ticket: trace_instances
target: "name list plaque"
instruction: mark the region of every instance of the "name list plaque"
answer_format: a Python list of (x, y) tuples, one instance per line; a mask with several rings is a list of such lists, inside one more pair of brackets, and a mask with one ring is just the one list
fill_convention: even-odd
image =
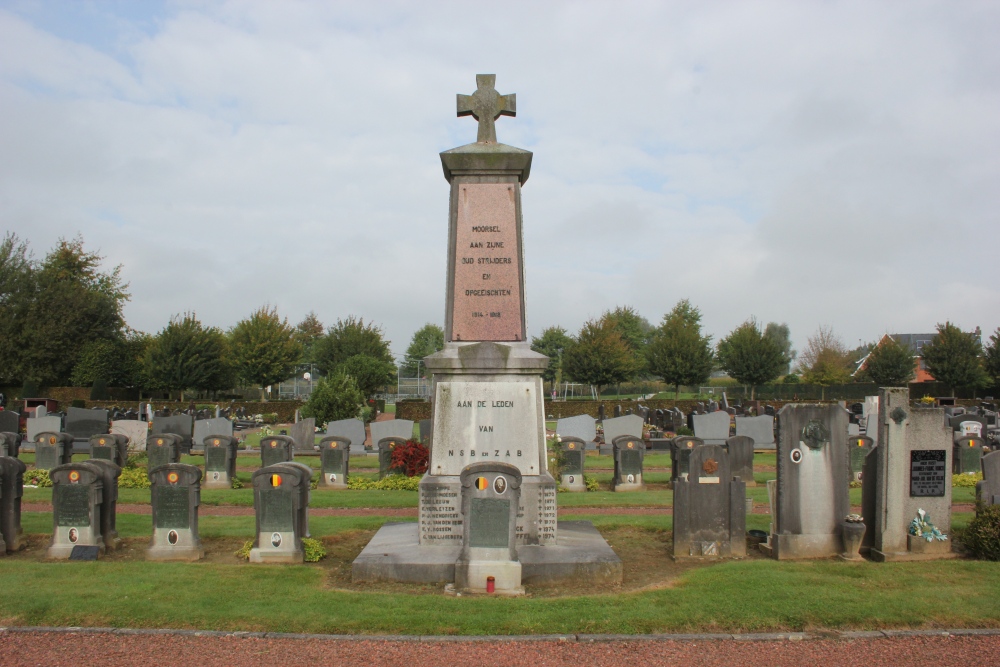
[(515, 185), (511, 183), (462, 183), (458, 191), (452, 322), (452, 339), (456, 341), (521, 341), (523, 337), (520, 257), (517, 230)]

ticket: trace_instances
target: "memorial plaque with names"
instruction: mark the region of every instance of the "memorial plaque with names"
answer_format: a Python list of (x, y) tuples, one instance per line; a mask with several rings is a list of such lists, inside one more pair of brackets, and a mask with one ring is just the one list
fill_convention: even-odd
[(61, 527), (83, 527), (90, 526), (90, 510), (89, 501), (90, 487), (85, 485), (59, 485), (55, 490), (54, 504), (57, 515), (57, 525)]
[(504, 499), (472, 498), (470, 506), (470, 547), (499, 548), (505, 548), (509, 546), (510, 501)]
[(323, 470), (338, 470), (343, 467), (344, 450), (327, 447), (321, 450), (321, 459)]
[(454, 290), (452, 308), (452, 339), (456, 341), (523, 341), (524, 337), (516, 206), (517, 194), (514, 183), (465, 183), (459, 186), (455, 238)]
[(227, 472), (227, 464), (228, 448), (224, 446), (214, 446), (210, 445), (205, 448), (206, 470), (213, 472)]
[(584, 458), (585, 454), (583, 450), (564, 451), (564, 462), (562, 474), (569, 475), (582, 475), (584, 468)]
[(55, 467), (60, 463), (56, 448), (52, 446), (36, 446), (36, 467), (40, 469), (50, 470)]
[(260, 527), (261, 532), (292, 532), (294, 528), (293, 501), (291, 489), (275, 489), (262, 491), (260, 495), (262, 506), (261, 512)]
[(185, 529), (190, 528), (190, 493), (187, 487), (158, 486), (155, 490), (157, 494), (156, 503), (156, 527), (170, 529)]
[(642, 473), (642, 456), (640, 452), (632, 450), (623, 450), (621, 453), (621, 471), (623, 475), (638, 475)]
[(91, 447), (91, 458), (113, 461), (115, 460), (115, 448), (111, 446), (97, 445)]
[(945, 495), (946, 487), (946, 452), (942, 450), (913, 450), (911, 454), (910, 487), (910, 497), (939, 497)]

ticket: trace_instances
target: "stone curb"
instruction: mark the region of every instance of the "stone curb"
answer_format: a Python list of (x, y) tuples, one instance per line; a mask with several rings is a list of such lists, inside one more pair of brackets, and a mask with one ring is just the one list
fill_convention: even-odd
[(102, 634), (137, 636), (146, 635), (167, 635), (187, 637), (218, 637), (272, 639), (290, 639), (334, 641), (421, 642), (427, 643), (516, 642), (570, 642), (583, 643), (688, 641), (769, 641), (846, 640), (921, 637), (976, 636), (1000, 636), (1000, 629), (893, 630), (875, 631), (827, 631), (732, 634), (727, 633), (653, 634), (632, 635), (618, 634), (486, 635), (473, 636), (431, 635), (352, 635), (200, 630), (80, 627), (18, 626), (0, 627), (0, 633)]

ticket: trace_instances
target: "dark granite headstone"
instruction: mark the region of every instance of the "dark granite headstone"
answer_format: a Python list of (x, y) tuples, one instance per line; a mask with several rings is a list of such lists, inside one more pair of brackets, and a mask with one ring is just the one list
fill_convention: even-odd
[(21, 500), (23, 493), (23, 476), (27, 466), (21, 461), (12, 457), (5, 456), (0, 458), (0, 555), (4, 549), (8, 552), (14, 552), (25, 546), (20, 538), (23, 532), (21, 526)]
[(497, 462), (485, 462), (468, 465), (461, 473), (463, 532), (463, 547), (455, 566), (455, 587), (460, 590), (486, 591), (488, 577), (492, 577), (497, 591), (519, 590), (521, 586), (521, 564), (517, 561), (516, 540), (516, 526), (521, 493), (521, 473), (515, 466)]
[(563, 437), (560, 444), (561, 452), (560, 487), (572, 491), (586, 491), (586, 484), (584, 478), (584, 472), (586, 453), (586, 443), (582, 438)]
[(181, 437), (175, 434), (169, 433), (162, 433), (157, 435), (149, 437), (147, 441), (147, 461), (148, 471), (160, 466), (179, 462)]
[(973, 436), (959, 437), (955, 442), (953, 456), (954, 473), (958, 474), (965, 473), (977, 473), (981, 471), (981, 459), (987, 450), (985, 441), (981, 438)]
[(20, 416), (18, 412), (7, 410), (0, 410), (0, 432), (5, 432), (18, 433), (20, 430), (19, 420)]
[(350, 440), (344, 437), (332, 436), (326, 436), (321, 440), (320, 447), (321, 471), (319, 486), (334, 489), (346, 489), (348, 483), (350, 448)]
[(872, 439), (866, 436), (851, 436), (849, 439), (850, 463), (851, 474), (853, 479), (858, 480), (862, 479), (863, 468), (867, 455), (874, 448), (874, 443)]
[(311, 470), (306, 466), (292, 462), (287, 462), (261, 468), (254, 473), (252, 479), (256, 520), (256, 535), (250, 555), (251, 562), (303, 562), (304, 554), (301, 539), (307, 536), (308, 526), (307, 515)]
[(291, 437), (282, 435), (273, 435), (261, 439), (260, 446), (262, 465), (262, 469), (279, 463), (294, 461), (295, 442)]
[(425, 445), (429, 445), (432, 429), (432, 420), (428, 419), (420, 420), (418, 424), (420, 441)]
[(995, 505), (1000, 504), (1000, 451), (986, 454), (981, 460), (982, 471), (984, 479), (977, 483), (976, 492), (977, 501), (989, 505)]
[(21, 443), (21, 437), (19, 433), (13, 432), (0, 432), (0, 456), (9, 456), (15, 458), (19, 457), (19, 451)]
[(72, 461), (73, 438), (69, 433), (41, 432), (34, 438), (35, 452), (35, 468), (49, 470)]
[(145, 557), (150, 560), (166, 560), (195, 561), (204, 556), (198, 530), (198, 509), (200, 502), (200, 490), (201, 470), (195, 466), (177, 463), (172, 463), (149, 470), (149, 477), (151, 484), (151, 499), (153, 518), (153, 536)]
[(686, 479), (680, 479), (674, 484), (673, 531), (674, 559), (742, 557), (746, 555), (745, 525), (746, 513), (744, 482), (732, 475), (728, 453), (723, 445), (704, 445), (691, 450), (689, 474)]
[[(150, 436), (162, 434), (173, 434), (181, 436), (177, 446), (180, 454), (189, 454), (193, 443), (193, 437), (194, 419), (192, 415), (182, 414), (176, 414), (178, 415), (154, 417), (153, 423)], [(147, 437), (147, 447), (149, 439)]]
[(104, 472), (100, 466), (92, 462), (62, 464), (50, 470), (50, 478), (53, 484), (53, 537), (47, 552), (48, 558), (68, 559), (76, 546), (94, 546), (102, 554), (106, 547), (101, 533)]
[(124, 467), (128, 458), (128, 450), (129, 440), (127, 436), (119, 434), (102, 434), (100, 435), (94, 435), (89, 438), (90, 457), (94, 459), (110, 460), (120, 467)]
[(105, 409), (88, 409), (69, 407), (64, 422), (64, 430), (76, 440), (81, 441), (88, 441), (92, 435), (105, 434), (109, 431), (109, 412)]
[(726, 446), (731, 472), (734, 477), (739, 477), (746, 487), (756, 487), (753, 472), (754, 448), (754, 442), (752, 438), (745, 436), (734, 436), (727, 439)]
[(236, 477), (236, 469), (238, 445), (238, 440), (235, 436), (212, 435), (205, 438), (202, 443), (205, 459), (205, 467), (204, 484), (205, 488), (231, 488), (233, 481)]
[(615, 438), (613, 442), (614, 468), (614, 473), (612, 481), (612, 491), (631, 491), (640, 490), (644, 487), (643, 478), (643, 464), (645, 449), (645, 443), (638, 437), (626, 435)]
[(379, 440), (377, 444), (379, 460), (379, 480), (393, 472), (391, 461), (392, 457), (392, 450), (397, 446), (406, 445), (406, 439), (395, 437), (390, 437)]
[(113, 462), (100, 459), (92, 459), (87, 462), (100, 469), (102, 477), (101, 530), (105, 545), (108, 550), (115, 550), (120, 546), (121, 540), (116, 529), (116, 510), (118, 495), (118, 479), (121, 473), (121, 468)]
[(878, 461), (878, 453), (873, 446), (872, 448), (867, 449), (861, 472), (862, 496), (862, 514), (866, 530), (860, 549), (860, 554), (869, 554), (874, 543), (874, 527), (876, 523), (876, 504)]
[(671, 481), (679, 479), (688, 473), (689, 459), (691, 451), (696, 448), (705, 444), (702, 439), (692, 436), (679, 436), (673, 439), (671, 454)]

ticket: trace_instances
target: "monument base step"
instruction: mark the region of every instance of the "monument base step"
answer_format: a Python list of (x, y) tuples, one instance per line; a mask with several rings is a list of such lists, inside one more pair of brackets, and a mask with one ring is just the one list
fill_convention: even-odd
[[(601, 584), (621, 584), (623, 577), (622, 561), (589, 521), (558, 521), (556, 545), (518, 545), (517, 554), (522, 567), (522, 584), (543, 585), (568, 581)], [(459, 545), (441, 546), (419, 546), (418, 541), (418, 523), (386, 523), (377, 533), (352, 564), (352, 577), (354, 582), (448, 583), (455, 582), (455, 565), (462, 549)]]
[(951, 551), (943, 552), (929, 552), (925, 553), (913, 552), (882, 552), (872, 548), (869, 553), (869, 557), (876, 562), (896, 562), (937, 560), (958, 558), (960, 554)]

